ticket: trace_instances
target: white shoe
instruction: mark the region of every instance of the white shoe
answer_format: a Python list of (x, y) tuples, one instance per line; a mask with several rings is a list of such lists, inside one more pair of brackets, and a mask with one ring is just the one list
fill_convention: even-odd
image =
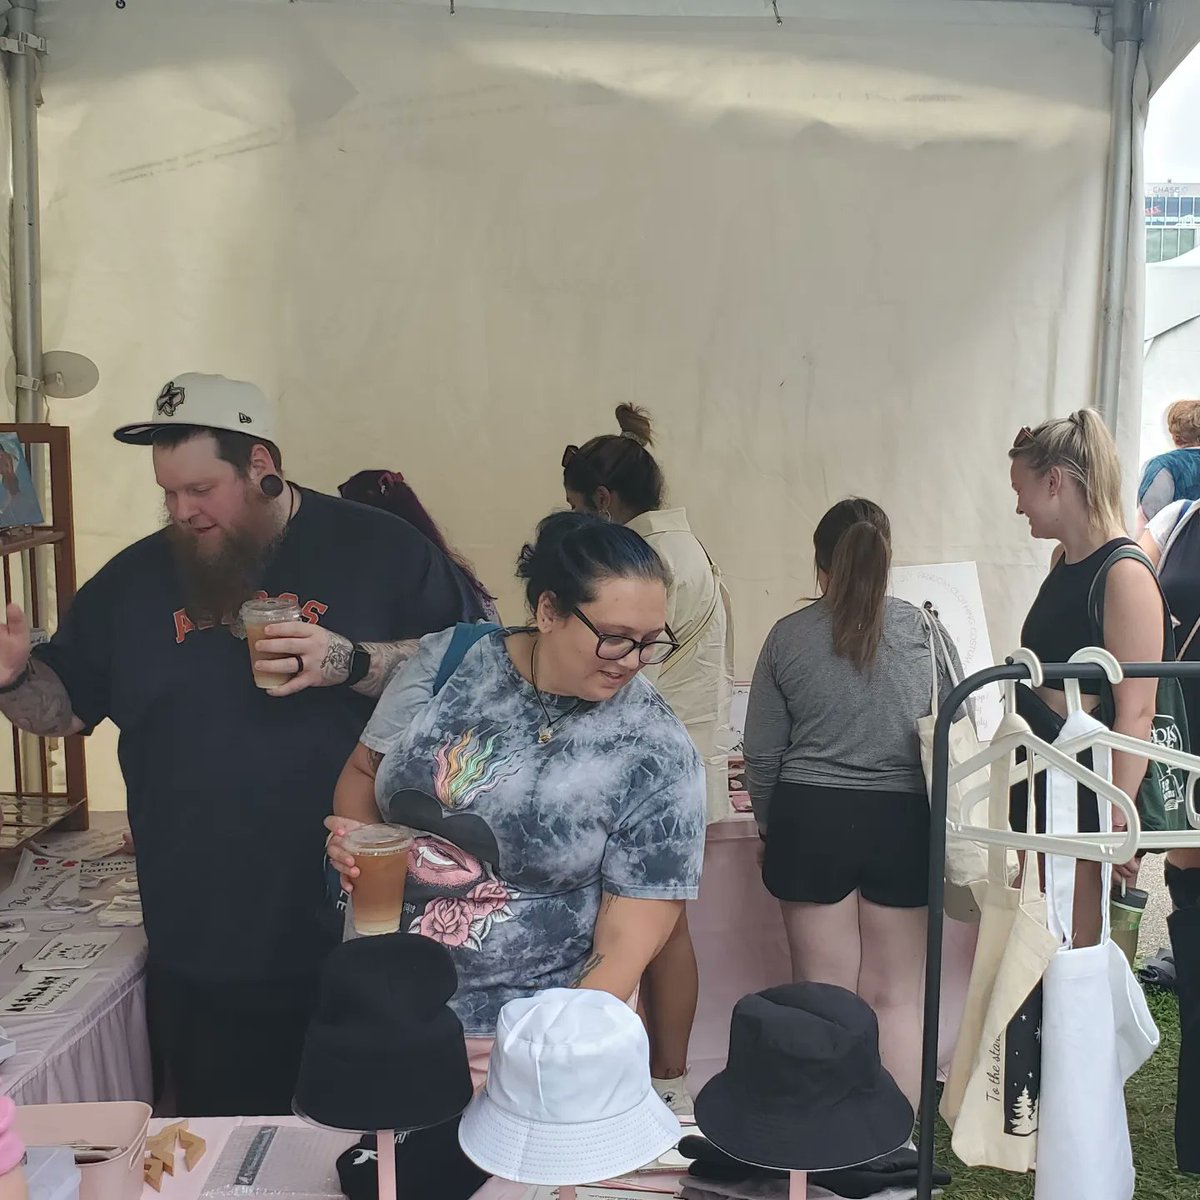
[(675, 1115), (689, 1117), (693, 1115), (693, 1100), (688, 1087), (688, 1074), (686, 1070), (683, 1075), (669, 1080), (651, 1079), (654, 1089), (660, 1098)]

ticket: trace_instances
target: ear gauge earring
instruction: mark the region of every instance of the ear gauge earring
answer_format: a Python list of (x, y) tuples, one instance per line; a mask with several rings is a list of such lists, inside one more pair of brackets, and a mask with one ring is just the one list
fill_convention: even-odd
[(282, 494), (284, 486), (282, 478), (276, 474), (266, 474), (260, 481), (260, 489), (265, 496), (272, 499), (278, 498)]

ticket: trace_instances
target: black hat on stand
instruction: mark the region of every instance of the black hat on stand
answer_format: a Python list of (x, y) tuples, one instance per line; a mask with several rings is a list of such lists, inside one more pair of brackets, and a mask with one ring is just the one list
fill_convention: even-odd
[(910, 1105), (880, 1061), (876, 1015), (863, 1000), (847, 990), (830, 985), (810, 983), (780, 986), (741, 999), (733, 1010), (728, 1066), (705, 1086), (695, 1100), (695, 1120), (707, 1138), (727, 1154), (746, 1163), (788, 1171), (816, 1172), (859, 1165), (902, 1147), (912, 1133), (914, 1114)]
[(353, 939), (338, 946), (325, 962), (316, 1014), (307, 1032), (293, 1107), (302, 1118), (329, 1128), (361, 1133), (382, 1130), (406, 1132), (440, 1125), (459, 1115), (471, 1099), (472, 1085), (462, 1024), (448, 1005), (457, 988), (457, 976), (447, 948), (416, 934), (397, 933)]

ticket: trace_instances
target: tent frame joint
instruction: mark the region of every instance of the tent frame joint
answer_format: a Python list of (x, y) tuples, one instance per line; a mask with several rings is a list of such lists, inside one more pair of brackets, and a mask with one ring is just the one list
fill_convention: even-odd
[(9, 36), (0, 36), (0, 51), (15, 54), (23, 54), (29, 51), (38, 54), (44, 54), (48, 51), (46, 38), (26, 32), (17, 32)]

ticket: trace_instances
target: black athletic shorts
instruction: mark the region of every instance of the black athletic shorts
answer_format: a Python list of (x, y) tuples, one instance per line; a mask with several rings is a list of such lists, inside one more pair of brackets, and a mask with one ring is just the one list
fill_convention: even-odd
[(784, 783), (777, 784), (769, 808), (763, 867), (763, 882), (771, 895), (784, 902), (836, 904), (857, 890), (866, 900), (885, 907), (918, 908), (928, 904), (929, 841), (930, 833), (928, 797), (923, 793), (865, 791)]

